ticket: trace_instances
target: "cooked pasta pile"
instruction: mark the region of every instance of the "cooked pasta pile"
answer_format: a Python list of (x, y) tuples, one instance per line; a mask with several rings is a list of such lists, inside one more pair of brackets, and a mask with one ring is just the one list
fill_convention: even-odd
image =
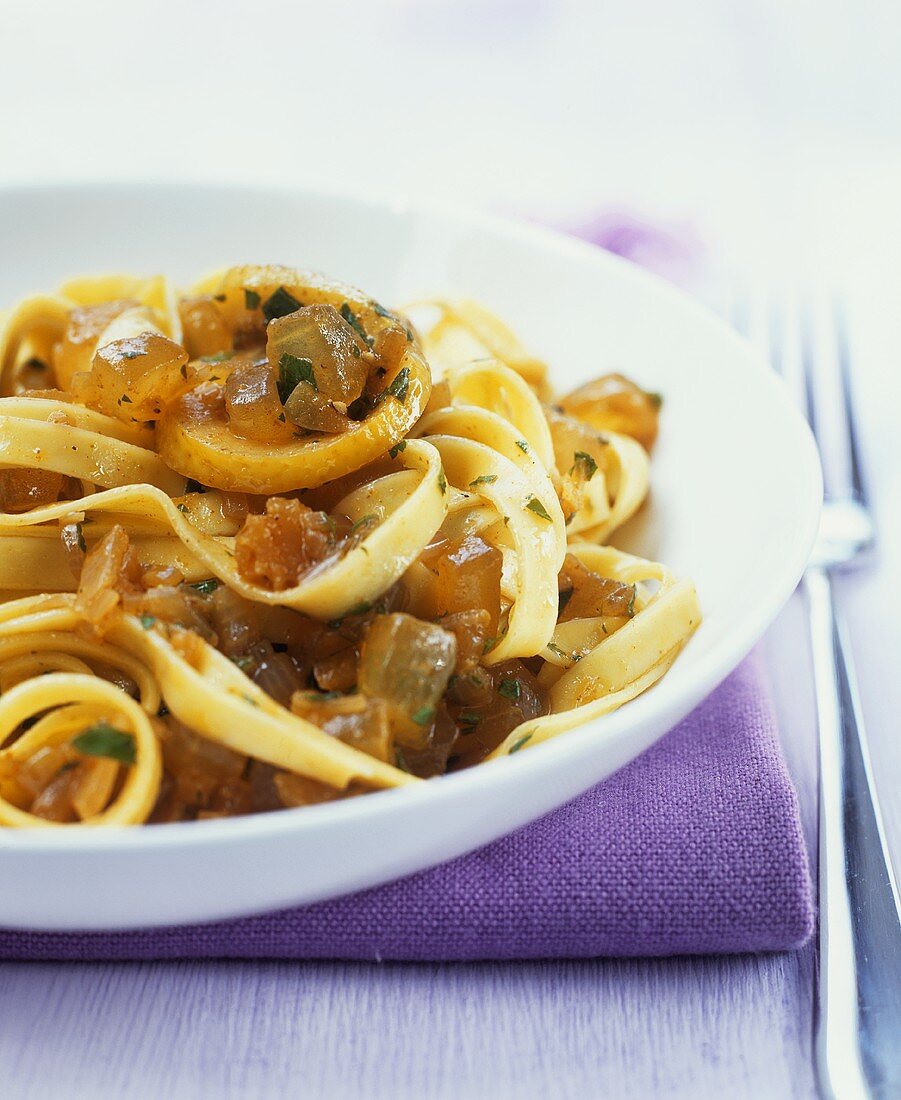
[(545, 369), (500, 321), (471, 302), (431, 301), (394, 313), (353, 288), (289, 268), (244, 266), (211, 276), (180, 297), (165, 278), (88, 277), (22, 302), (3, 318), (0, 350), (0, 826), (134, 824), (220, 817), (311, 804), (405, 784), (520, 751), (623, 705), (663, 677), (700, 620), (694, 587), (659, 565), (615, 550), (606, 541), (643, 503), (661, 399), (619, 375), (608, 375), (553, 403)]

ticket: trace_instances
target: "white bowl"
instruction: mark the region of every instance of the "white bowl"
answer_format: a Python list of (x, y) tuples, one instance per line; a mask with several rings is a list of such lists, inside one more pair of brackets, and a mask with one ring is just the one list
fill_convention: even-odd
[(435, 781), (327, 805), (235, 819), (118, 830), (0, 830), (0, 925), (49, 929), (127, 928), (222, 918), (324, 899), (407, 875), (476, 848), (566, 802), (637, 756), (697, 705), (746, 655), (791, 593), (803, 570), (816, 531), (821, 493), (820, 468), (811, 436), (775, 375), (728, 326), (669, 286), (624, 261), (572, 239), (480, 214), (436, 211), (298, 191), (121, 185), (0, 190), (0, 307), (78, 273), (118, 270), (169, 273), (186, 282), (211, 268), (238, 262), (277, 262), (318, 268), (362, 287), (387, 304), (448, 291), (473, 296), (510, 322), (529, 348), (548, 359), (554, 383), (562, 390), (610, 370), (621, 370), (665, 395), (661, 438), (653, 457), (653, 498), (618, 542), (695, 578), (705, 617), (697, 634), (659, 685), (617, 712), (532, 750)]

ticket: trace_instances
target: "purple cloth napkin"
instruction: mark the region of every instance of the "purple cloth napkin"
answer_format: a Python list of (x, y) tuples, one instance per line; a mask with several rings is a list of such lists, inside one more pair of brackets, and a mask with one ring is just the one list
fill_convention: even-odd
[(765, 680), (752, 657), (678, 727), (622, 771), (562, 808), (475, 853), (380, 888), (312, 906), (221, 923), (134, 932), (67, 934), (0, 930), (0, 959), (134, 959), (220, 957), (458, 960), (660, 955), (792, 949), (807, 941), (813, 926), (812, 891), (796, 797), (782, 756)]

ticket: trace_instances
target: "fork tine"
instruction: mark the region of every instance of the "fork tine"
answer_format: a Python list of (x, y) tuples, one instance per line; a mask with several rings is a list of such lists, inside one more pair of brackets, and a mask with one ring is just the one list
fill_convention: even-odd
[(844, 417), (847, 434), (848, 458), (851, 480), (851, 485), (854, 497), (863, 504), (867, 504), (867, 492), (862, 470), (862, 465), (859, 446), (859, 434), (857, 429), (854, 402), (852, 393), (850, 351), (846, 315), (841, 303), (836, 302), (833, 308), (838, 362), (841, 376), (842, 393), (844, 404)]
[(815, 353), (813, 327), (809, 304), (804, 302), (800, 311), (801, 325), (801, 350), (800, 359), (803, 377), (804, 411), (818, 447), (820, 446), (817, 429), (817, 420), (814, 390)]

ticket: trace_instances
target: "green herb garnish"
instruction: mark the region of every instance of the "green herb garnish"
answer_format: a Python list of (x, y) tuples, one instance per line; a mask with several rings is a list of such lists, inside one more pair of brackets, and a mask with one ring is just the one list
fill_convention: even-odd
[(663, 402), (663, 396), (660, 392), (648, 391), (645, 395), (655, 409), (661, 409)]
[(215, 591), (219, 586), (220, 582), (215, 577), (207, 580), (196, 582), (189, 586), (193, 588), (202, 595), (208, 595)]
[(342, 317), (357, 333), (368, 347), (372, 347), (374, 340), (368, 335), (356, 316), (348, 303), (344, 302), (341, 307), (339, 312)]
[(520, 680), (514, 678), (512, 679), (505, 679), (501, 681), (498, 687), (498, 693), (512, 700), (520, 700), (522, 691)]
[(377, 315), (386, 318), (391, 318), (393, 317), (392, 313), (376, 301), (372, 300), (370, 303), (371, 307)]
[(260, 306), (261, 298), (257, 292), (249, 288), (244, 288), (245, 307), (249, 310), (255, 310)]
[(314, 390), (318, 391), (318, 387), (313, 370), (313, 365), (311, 359), (295, 356), (289, 353), (284, 353), (279, 360), (279, 376), (277, 384), (280, 399), (285, 404), (297, 385), (304, 382), (311, 386)]
[(233, 357), (233, 353), (224, 351), (212, 355), (200, 357), (202, 362), (209, 364), (214, 364), (223, 362), (229, 360)]
[(126, 394), (124, 394), (119, 398), (118, 403), (119, 405), (124, 404), (132, 404), (132, 399)]
[(474, 488), (480, 484), (490, 484), (496, 482), (498, 479), (498, 475), (494, 474), (489, 474), (485, 475), (481, 475), (472, 481), (469, 486), (471, 489)]
[(585, 481), (590, 481), (598, 469), (597, 463), (593, 457), (586, 452), (580, 451), (574, 451), (574, 462), (569, 474), (572, 474), (579, 466), (584, 474)]
[(262, 303), (262, 310), (267, 323), (275, 319), (288, 315), (302, 308), (301, 303), (282, 286), (279, 286), (273, 294)]
[(410, 769), (407, 763), (400, 747), (395, 748), (395, 756), (396, 766), (400, 769), (409, 773)]
[(82, 553), (86, 553), (87, 548), (85, 539), (83, 533), (83, 527), (82, 523), (75, 523), (76, 536), (76, 540), (78, 547)]
[(444, 473), (443, 468), (440, 468), (438, 476), (438, 485), (442, 495), (445, 495), (447, 490), (447, 482), (446, 477)]
[(511, 755), (524, 747), (533, 735), (530, 733), (517, 740), (511, 747), (509, 751)]
[(367, 527), (378, 522), (378, 516), (373, 512), (362, 517), (353, 524), (349, 533), (352, 534), (362, 527)]
[(526, 502), (525, 507), (548, 522), (551, 522), (551, 517), (544, 506), (539, 499), (533, 496)]
[(403, 367), (397, 374), (389, 385), (383, 392), (383, 396), (391, 395), (402, 403), (406, 401), (409, 385), (409, 367)]
[(632, 586), (632, 594), (627, 609), (627, 613), (630, 618), (635, 616), (635, 602), (637, 590), (634, 584)]
[(109, 758), (127, 765), (134, 765), (136, 761), (136, 748), (134, 736), (101, 721), (86, 729), (72, 740), (71, 744), (76, 750), (84, 755)]
[(554, 643), (548, 643), (547, 648), (556, 655), (562, 659), (567, 661), (572, 659), (570, 655), (566, 653)]
[(516, 440), (516, 444), (524, 453), (529, 454), (530, 450), (528, 443), (524, 440)]
[(405, 450), (407, 445), (405, 440), (402, 440), (389, 449), (389, 455), (392, 459), (396, 458), (399, 453)]
[(146, 630), (150, 630), (154, 625), (156, 621), (155, 617), (148, 614), (140, 615), (140, 620), (142, 627)]
[(416, 711), (411, 717), (413, 722), (419, 725), (423, 726), (430, 724), (435, 713), (434, 708), (424, 707)]

